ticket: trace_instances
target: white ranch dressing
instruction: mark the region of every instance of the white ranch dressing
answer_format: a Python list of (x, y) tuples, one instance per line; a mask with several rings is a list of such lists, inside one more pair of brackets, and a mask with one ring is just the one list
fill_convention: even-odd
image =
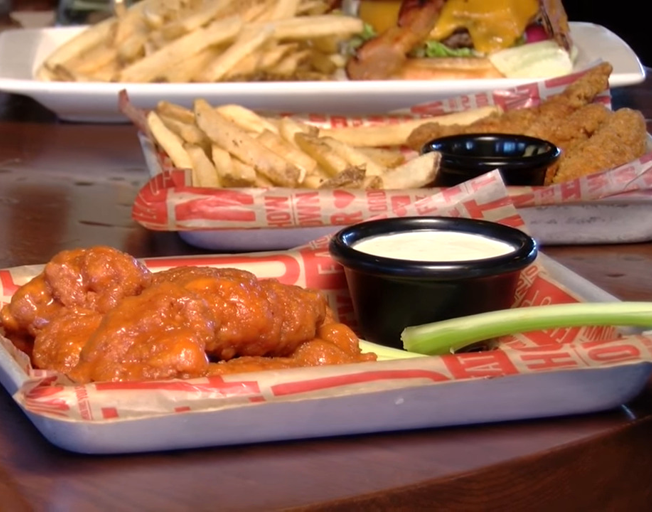
[(371, 255), (395, 259), (415, 261), (440, 262), (467, 261), (485, 259), (514, 252), (515, 248), (511, 245), (495, 239), (480, 235), (461, 232), (430, 230), (413, 231), (394, 233), (366, 238), (354, 243), (353, 248), (358, 251)]

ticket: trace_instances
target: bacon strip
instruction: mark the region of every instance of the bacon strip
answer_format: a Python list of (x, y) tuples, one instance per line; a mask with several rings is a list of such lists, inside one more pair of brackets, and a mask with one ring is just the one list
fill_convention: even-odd
[(407, 54), (426, 39), (434, 27), (445, 1), (446, 0), (404, 0), (400, 9), (398, 24), (378, 36), (368, 41), (359, 48), (355, 56), (349, 60), (346, 70), (349, 78), (356, 80), (380, 80), (389, 78), (398, 73), (404, 65), (407, 59)]

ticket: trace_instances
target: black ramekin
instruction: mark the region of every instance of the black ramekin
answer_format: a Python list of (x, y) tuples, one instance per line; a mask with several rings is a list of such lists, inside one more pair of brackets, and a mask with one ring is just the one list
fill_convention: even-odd
[[(333, 258), (344, 267), (347, 282), (358, 324), (359, 335), (370, 341), (395, 348), (402, 348), (400, 334), (405, 327), (494, 310), (506, 309), (512, 306), (520, 271), (535, 261), (538, 251), (535, 240), (520, 230), (493, 222), (463, 218), (433, 217), (404, 217), (364, 222), (344, 228), (334, 235), (328, 247)], [(447, 262), (414, 261), (375, 256), (354, 249), (355, 243), (366, 238), (395, 233), (422, 230), (450, 231), (480, 235), (512, 245), (513, 251), (504, 255), (482, 259)]]
[(540, 186), (544, 184), (547, 169), (559, 159), (561, 151), (556, 145), (544, 140), (523, 135), (486, 133), (484, 134), (462, 134), (434, 139), (423, 146), (422, 153), (436, 151), (441, 154), (440, 167), (433, 186), (438, 187), (451, 187), (491, 171), (498, 169), (506, 185), (511, 186)]

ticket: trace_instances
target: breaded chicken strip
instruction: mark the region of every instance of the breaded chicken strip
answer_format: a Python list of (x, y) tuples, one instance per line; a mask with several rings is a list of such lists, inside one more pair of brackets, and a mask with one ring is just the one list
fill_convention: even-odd
[(644, 117), (640, 112), (627, 108), (623, 108), (612, 114), (598, 129), (593, 136), (574, 147), (572, 152), (562, 160), (553, 179), (553, 183), (559, 183), (571, 180), (599, 171), (612, 169), (642, 156), (646, 151), (646, 126)]
[(434, 122), (422, 125), (413, 131), (407, 142), (407, 146), (419, 152), (425, 144), (433, 139), (451, 135), (470, 133), (491, 133), (526, 134), (535, 124), (540, 125), (544, 123), (559, 124), (574, 112), (593, 101), (597, 95), (608, 88), (608, 79), (613, 67), (607, 63), (603, 63), (590, 70), (576, 81), (568, 86), (564, 91), (545, 100), (535, 107), (512, 110), (499, 115), (492, 115), (465, 126), (459, 125), (442, 126)]
[(546, 171), (545, 185), (549, 185), (557, 172), (559, 166), (567, 156), (572, 154), (574, 148), (592, 136), (609, 117), (613, 115), (612, 111), (602, 104), (592, 103), (582, 107), (568, 115), (563, 122), (559, 122), (554, 118), (544, 115), (534, 123), (530, 127), (524, 134), (549, 141), (559, 147), (562, 151), (562, 157)]

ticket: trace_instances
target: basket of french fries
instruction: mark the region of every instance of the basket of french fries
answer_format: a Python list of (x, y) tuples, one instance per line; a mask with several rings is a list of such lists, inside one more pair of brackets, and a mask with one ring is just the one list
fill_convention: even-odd
[(639, 112), (628, 109), (611, 110), (608, 83), (610, 65), (601, 63), (583, 72), (514, 89), (457, 97), (378, 116), (352, 117), (322, 114), (257, 113), (238, 105), (211, 105), (199, 98), (190, 110), (164, 101), (148, 113), (135, 108), (129, 103), (127, 93), (122, 94), (122, 110), (141, 130), (141, 139), (152, 178), (139, 194), (133, 212), (134, 219), (150, 229), (184, 231), (268, 230), (275, 228), (329, 227), (353, 223), (396, 210), (397, 205), (415, 202), (438, 191), (428, 187), (438, 170), (438, 155), (416, 151), (431, 137), (476, 131), (532, 134), (554, 142), (563, 149), (562, 158), (548, 172), (546, 187), (510, 189), (511, 198), (519, 208), (592, 201), (652, 188), (652, 166), (644, 118)]
[(52, 52), (36, 70), (36, 79), (47, 81), (82, 82), (171, 83), (245, 81), (334, 80), (347, 61), (341, 51), (341, 44), (364, 30), (363, 20), (331, 10), (329, 2), (321, 0), (142, 0), (127, 8), (123, 2), (116, 2), (115, 15), (82, 31)]

